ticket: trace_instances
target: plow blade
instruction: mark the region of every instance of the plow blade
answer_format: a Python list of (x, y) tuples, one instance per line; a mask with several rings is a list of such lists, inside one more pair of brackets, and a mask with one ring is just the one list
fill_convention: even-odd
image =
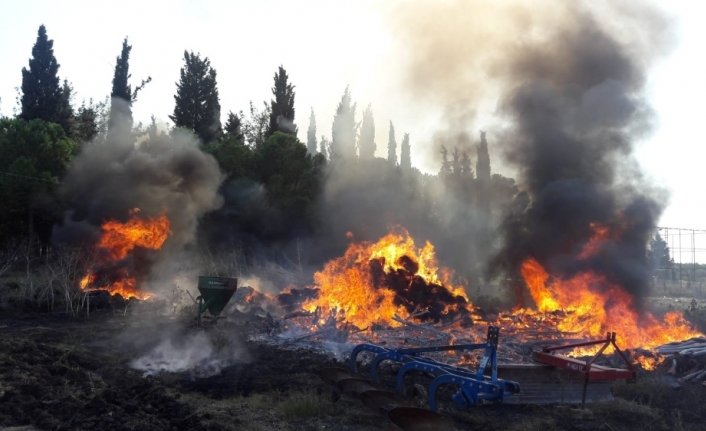
[[(584, 385), (584, 376), (573, 371), (540, 364), (498, 364), (498, 377), (507, 380), (517, 381), (520, 385), (523, 391), (503, 400), (504, 404), (582, 404)], [(609, 401), (613, 399), (609, 381), (593, 381), (586, 387), (586, 397), (585, 402), (594, 402)]]
[(386, 414), (391, 410), (398, 407), (416, 407), (416, 403), (414, 400), (399, 394), (382, 390), (369, 390), (360, 395), (363, 404), (377, 412), (384, 414)]

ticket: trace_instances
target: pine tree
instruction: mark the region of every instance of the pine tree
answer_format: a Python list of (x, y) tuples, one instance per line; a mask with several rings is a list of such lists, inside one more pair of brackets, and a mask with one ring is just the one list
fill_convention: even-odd
[(309, 154), (314, 155), (317, 153), (317, 149), (316, 126), (316, 122), (314, 112), (312, 107), (311, 109), (310, 121), (307, 133), (307, 149)]
[(351, 160), (355, 158), (356, 154), (355, 142), (356, 136), (356, 126), (355, 119), (356, 103), (351, 104), (352, 100), (349, 87), (346, 87), (344, 94), (337, 108), (332, 127), (332, 135), (331, 150), (329, 156), (331, 161), (334, 162), (341, 160)]
[(411, 170), (411, 150), (409, 138), (409, 133), (405, 133), (401, 145), (400, 165), (403, 170)]
[(194, 131), (204, 145), (208, 145), (218, 139), (221, 133), (220, 110), (220, 105), (216, 79), (216, 72), (211, 66), (208, 57), (201, 59), (200, 54), (189, 53), (185, 50), (184, 55), (185, 66), (181, 68), (180, 80), (177, 84), (177, 93), (174, 97), (176, 102), (173, 115), (168, 116), (174, 122), (176, 127), (182, 127)]
[(478, 160), (477, 158), (476, 171), (478, 180), (482, 181), (489, 182), (491, 177), (490, 161), (488, 149), (488, 145), (486, 139), (486, 134), (485, 130), (480, 132), (481, 138), (481, 142), (478, 147), (477, 154)]
[(70, 96), (68, 101), (66, 91), (69, 87), (60, 85), (60, 79), (57, 73), (60, 66), (54, 56), (53, 49), (53, 40), (49, 40), (47, 34), (45, 26), (40, 25), (36, 42), (32, 49), (32, 57), (29, 61), (29, 69), (22, 68), (22, 84), (21, 109), (20, 118), (27, 120), (39, 119), (61, 125), (65, 132), (69, 134), (71, 126), (71, 116), (67, 114), (67, 102), (70, 108)]
[(365, 111), (364, 110), (360, 133), (359, 142), (359, 155), (361, 160), (372, 160), (375, 156), (376, 147), (375, 138), (375, 124), (370, 103)]
[(249, 145), (254, 148), (259, 148), (267, 141), (267, 131), (269, 126), (271, 107), (268, 103), (263, 101), (263, 108), (260, 112), (250, 100), (249, 117), (244, 119), (242, 128), (245, 139)]
[(390, 120), (389, 136), (388, 141), (388, 163), (392, 166), (397, 166), (397, 143), (396, 143), (394, 127)]
[(231, 111), (229, 111), (226, 123), (224, 127), (224, 134), (228, 136), (236, 138), (239, 142), (244, 140), (244, 136), (242, 131), (241, 120), (239, 116)]
[(279, 70), (274, 76), (274, 86), (271, 91), (275, 97), (271, 102), (270, 124), (267, 133), (267, 137), (271, 136), (278, 131), (296, 136), (298, 131), (294, 121), (295, 114), (294, 103), (295, 94), (294, 90), (294, 86), (288, 83), (288, 75), (283, 67), (279, 65)]

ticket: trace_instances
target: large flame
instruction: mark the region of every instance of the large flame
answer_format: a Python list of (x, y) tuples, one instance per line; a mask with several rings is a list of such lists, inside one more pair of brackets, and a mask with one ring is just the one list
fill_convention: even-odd
[[(372, 324), (384, 322), (394, 326), (398, 324), (392, 319), (396, 314), (405, 319), (411, 315), (406, 307), (396, 304), (396, 291), (375, 285), (369, 264), (376, 260), (382, 263), (385, 272), (405, 269), (403, 258), (412, 260), (418, 267), (416, 274), (429, 284), (442, 284), (443, 280), (439, 276), (439, 270), (432, 244), (428, 242), (421, 248), (417, 248), (406, 230), (399, 228), (398, 232), (390, 233), (374, 244), (368, 242), (352, 243), (343, 256), (328, 262), (322, 271), (316, 272), (314, 276), (315, 287), (319, 289), (319, 297), (306, 301), (303, 305), (304, 310), (313, 311), (318, 307), (326, 314), (336, 310), (344, 315), (346, 321), (360, 328), (368, 327)], [(454, 287), (445, 282), (444, 286), (451, 295), (461, 297), (468, 301), (465, 291), (462, 287)], [(451, 272), (444, 270), (441, 277), (449, 277)]]
[[(602, 337), (608, 332), (615, 332), (619, 346), (631, 349), (652, 349), (665, 343), (684, 340), (701, 334), (693, 330), (691, 325), (685, 320), (681, 312), (675, 311), (667, 313), (662, 322), (646, 310), (641, 313), (636, 312), (634, 298), (621, 287), (610, 282), (603, 275), (590, 271), (581, 272), (569, 278), (553, 278), (535, 258), (527, 258), (522, 265), (521, 272), (539, 313), (562, 312), (564, 317), (557, 325), (557, 329), (563, 332), (575, 333), (583, 337)], [(603, 242), (609, 238), (608, 228), (596, 225), (592, 225), (595, 234), (588, 242), (579, 255), (579, 259), (585, 259), (598, 253)], [(654, 366), (654, 362), (642, 357), (641, 364), (648, 369)]]
[[(135, 248), (140, 248), (156, 250), (161, 248), (171, 232), (169, 220), (164, 212), (158, 217), (138, 218), (139, 208), (130, 211), (130, 219), (123, 223), (113, 220), (109, 220), (102, 225), (102, 234), (97, 246), (97, 254), (98, 266), (105, 267), (113, 265), (129, 256)], [(146, 299), (150, 297), (148, 293), (138, 290), (136, 277), (126, 266), (116, 266), (110, 272), (107, 286), (102, 286), (101, 276), (96, 272), (90, 269), (80, 282), (80, 288), (85, 289), (96, 289), (107, 290), (112, 294), (119, 294), (125, 298)]]

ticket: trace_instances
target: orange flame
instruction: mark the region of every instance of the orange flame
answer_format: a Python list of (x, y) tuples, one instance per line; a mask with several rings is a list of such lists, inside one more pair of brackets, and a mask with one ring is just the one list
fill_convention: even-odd
[[(158, 217), (137, 218), (140, 209), (136, 208), (130, 211), (131, 218), (124, 223), (113, 220), (106, 221), (102, 227), (103, 233), (97, 245), (99, 252), (99, 264), (102, 266), (125, 259), (136, 247), (155, 250), (161, 248), (171, 232), (169, 221), (164, 212)], [(82, 290), (107, 290), (112, 294), (119, 294), (125, 298), (148, 299), (151, 295), (137, 289), (137, 279), (125, 268), (118, 268), (111, 278), (117, 278), (106, 287), (95, 287), (100, 281), (97, 274), (90, 270), (82, 279), (79, 284)]]
[[(384, 322), (394, 326), (400, 325), (392, 319), (396, 314), (404, 318), (409, 317), (408, 311), (402, 306), (394, 305), (395, 292), (389, 289), (375, 287), (369, 267), (369, 261), (377, 259), (384, 261), (384, 271), (401, 269), (400, 258), (405, 256), (418, 264), (419, 268), (417, 274), (428, 283), (442, 284), (438, 274), (438, 264), (436, 260), (433, 245), (428, 242), (421, 248), (417, 248), (406, 230), (400, 228), (397, 233), (390, 233), (374, 244), (368, 242), (352, 243), (343, 256), (328, 262), (322, 271), (316, 272), (314, 276), (315, 287), (319, 288), (319, 297), (304, 302), (303, 309), (314, 312), (318, 306), (326, 314), (336, 310), (344, 315), (346, 321), (360, 328), (367, 327), (374, 323)], [(454, 287), (447, 284), (446, 288), (453, 294), (468, 300), (463, 287)]]
[[(539, 262), (532, 258), (528, 258), (522, 263), (521, 273), (539, 312), (543, 313), (559, 311), (566, 313), (564, 319), (558, 323), (557, 329), (563, 332), (572, 332), (584, 337), (602, 337), (608, 332), (616, 332), (618, 345), (630, 349), (638, 348), (651, 349), (666, 343), (683, 340), (699, 335), (684, 318), (681, 312), (675, 311), (667, 313), (664, 317), (664, 321), (660, 321), (649, 312), (638, 313), (635, 308), (634, 298), (621, 287), (610, 282), (603, 276), (591, 271), (582, 272), (568, 279), (552, 279)], [(579, 258), (584, 259), (598, 252), (602, 242), (609, 237), (608, 229), (592, 224), (595, 234), (582, 251)], [(656, 360), (649, 358), (639, 358), (638, 362), (646, 368), (651, 369), (658, 364)], [(593, 353), (590, 349), (579, 353), (586, 354)]]

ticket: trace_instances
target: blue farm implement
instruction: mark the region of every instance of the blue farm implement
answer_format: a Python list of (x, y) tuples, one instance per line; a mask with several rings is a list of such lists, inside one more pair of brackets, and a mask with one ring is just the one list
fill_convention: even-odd
[[(372, 382), (379, 383), (379, 367), (382, 362), (387, 361), (401, 364), (396, 381), (396, 391), (402, 394), (406, 393), (404, 383), (406, 374), (413, 372), (421, 372), (432, 376), (433, 380), (428, 390), (429, 408), (433, 411), (437, 411), (437, 393), (440, 387), (450, 385), (458, 389), (451, 397), (458, 408), (465, 409), (481, 400), (500, 402), (506, 397), (520, 392), (520, 384), (514, 381), (499, 379), (497, 368), (498, 364), (497, 353), (499, 327), (489, 326), (486, 343), (453, 345), (413, 348), (391, 349), (371, 344), (360, 344), (353, 349), (349, 362), (350, 373), (356, 373), (358, 355), (362, 352), (369, 352), (375, 354), (371, 367), (370, 375)], [(476, 371), (436, 361), (422, 355), (426, 353), (458, 351), (471, 351), (473, 350), (485, 350)], [(489, 375), (485, 374), (489, 367)]]

